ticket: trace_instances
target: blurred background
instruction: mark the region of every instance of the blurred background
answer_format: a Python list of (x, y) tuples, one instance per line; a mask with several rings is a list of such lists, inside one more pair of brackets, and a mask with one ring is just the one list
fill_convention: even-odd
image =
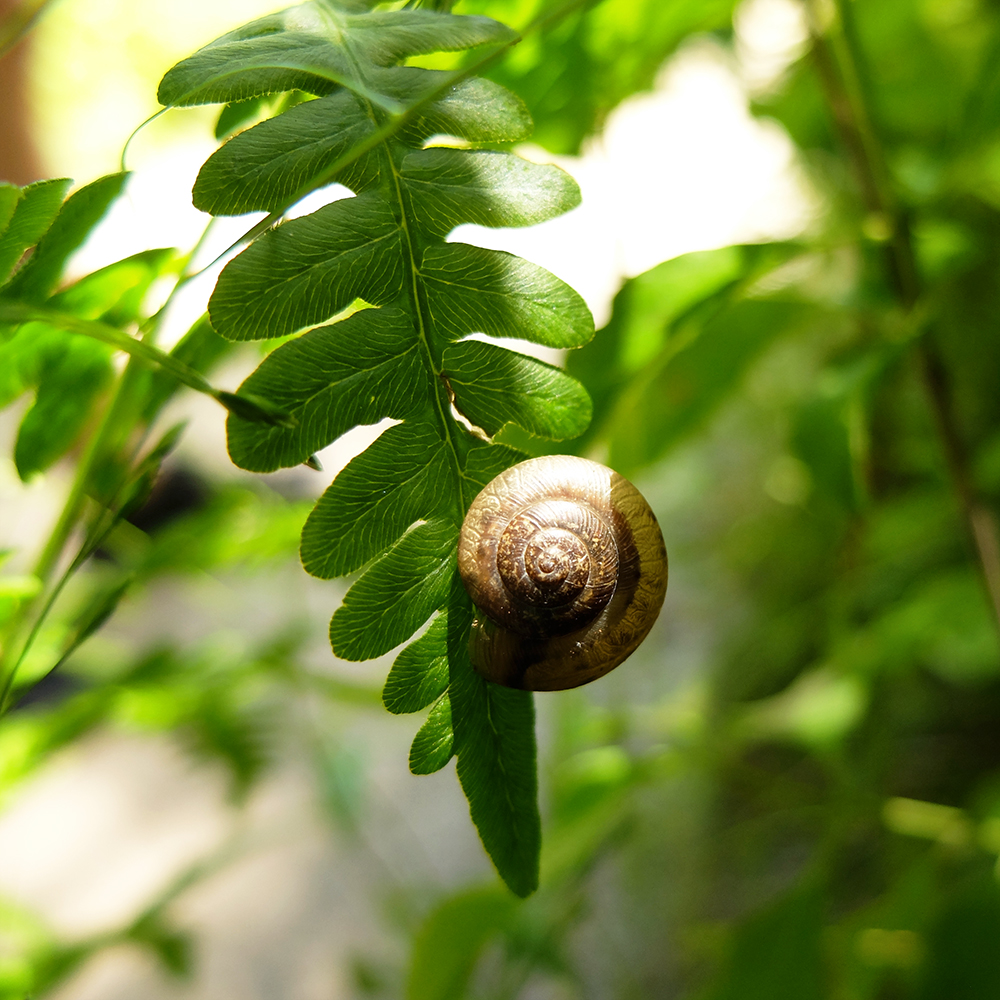
[[(356, 430), (319, 455), (324, 468), (252, 477), (227, 460), (222, 408), (188, 393), (170, 404), (162, 422), (190, 421), (150, 499), (70, 588), (38, 646), (40, 659), (58, 649), (87, 590), (117, 563), (135, 567), (135, 582), (111, 619), (0, 725), (0, 997), (70, 1000), (332, 1000), (336, 998), (925, 1000), (1000, 997), (1000, 544), (1000, 6), (990, 0), (606, 0), (573, 11), (521, 42), (492, 74), (528, 102), (537, 130), (523, 156), (561, 165), (581, 183), (583, 206), (533, 230), (460, 229), (451, 238), (517, 252), (571, 282), (595, 312), (597, 338), (564, 361), (595, 398), (595, 421), (583, 439), (558, 446), (610, 463), (644, 490), (663, 527), (671, 562), (670, 592), (655, 631), (624, 667), (582, 690), (536, 696), (544, 846), (541, 890), (522, 902), (501, 888), (472, 828), (452, 767), (419, 779), (406, 770), (415, 721), (386, 714), (379, 693), (392, 656), (359, 665), (333, 659), (326, 624), (347, 585), (309, 579), (297, 561), (298, 532), (315, 498), (381, 428)], [(3, 16), (38, 14), (30, 30), (1, 61), (0, 174), (17, 183), (68, 175), (80, 185), (115, 169), (130, 133), (156, 110), (156, 84), (167, 67), (224, 31), (274, 8), (264, 0), (62, 0), (0, 5)], [(152, 247), (194, 247), (207, 220), (190, 205), (190, 184), (213, 148), (217, 108), (168, 112), (129, 143), (127, 192), (70, 263), (71, 278)], [(69, 489), (73, 457), (22, 483), (10, 457), (28, 398), (0, 412), (0, 611), (13, 606)], [(203, 313), (218, 267), (189, 283), (172, 303), (164, 333), (168, 347)], [(454, 9), (525, 26), (545, 0), (461, 0)], [(221, 358), (212, 380), (233, 390), (261, 359), (254, 347)], [(198, 251), (206, 265), (250, 224), (222, 219)], [(347, 192), (334, 186), (296, 208), (298, 215)], [(556, 448), (505, 432), (506, 438), (534, 452)], [(153, 309), (170, 282), (148, 290)]]

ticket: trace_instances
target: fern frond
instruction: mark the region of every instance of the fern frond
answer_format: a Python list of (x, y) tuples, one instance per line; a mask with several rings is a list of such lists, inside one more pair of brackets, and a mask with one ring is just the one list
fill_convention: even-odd
[[(204, 164), (194, 188), (195, 205), (216, 215), (282, 211), (290, 199), (335, 179), (355, 194), (265, 232), (222, 271), (208, 308), (212, 324), (228, 340), (259, 340), (299, 334), (270, 354), (240, 389), (292, 416), (286, 427), (229, 417), (228, 446), (234, 463), (259, 473), (297, 465), (354, 427), (390, 418), (399, 421), (345, 468), (318, 502), (303, 530), (301, 553), (306, 570), (323, 579), (363, 570), (330, 622), (334, 653), (357, 661), (378, 656), (403, 643), (433, 618), (428, 631), (398, 654), (383, 695), (390, 712), (408, 712), (434, 706), (410, 753), (414, 773), (436, 771), (456, 754), (459, 775), (484, 844), (511, 890), (524, 896), (536, 888), (540, 845), (531, 694), (493, 687), (473, 672), (466, 652), (472, 609), (455, 571), (458, 532), (469, 502), (490, 479), (524, 456), (470, 434), (468, 423), (492, 435), (511, 422), (532, 434), (560, 440), (583, 432), (590, 418), (590, 399), (578, 382), (552, 366), (469, 336), (515, 337), (556, 348), (580, 347), (593, 335), (593, 321), (582, 298), (548, 271), (512, 255), (445, 240), (458, 225), (525, 226), (551, 218), (579, 204), (579, 189), (565, 172), (492, 149), (424, 146), (433, 135), (448, 134), (468, 144), (497, 144), (524, 139), (531, 120), (516, 96), (489, 81), (401, 65), (411, 55), (510, 41), (513, 32), (493, 20), (425, 10), (368, 10), (368, 4), (315, 0), (232, 31), (170, 70), (159, 89), (163, 103), (233, 102), (298, 89), (314, 97), (231, 138)], [(358, 298), (373, 307), (337, 319)]]

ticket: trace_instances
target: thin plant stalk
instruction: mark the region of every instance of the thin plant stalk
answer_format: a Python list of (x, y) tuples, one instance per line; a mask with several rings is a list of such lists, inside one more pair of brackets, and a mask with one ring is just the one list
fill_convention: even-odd
[[(835, 122), (856, 173), (866, 210), (888, 228), (888, 238), (885, 244), (886, 264), (898, 302), (908, 314), (914, 312), (922, 293), (908, 221), (897, 200), (893, 190), (882, 143), (873, 116), (866, 63), (847, 0), (835, 0), (839, 32), (822, 24), (815, 0), (807, 4), (815, 63)], [(990, 601), (998, 630), (1000, 630), (1000, 534), (995, 513), (979, 498), (974, 486), (968, 452), (955, 418), (950, 381), (944, 361), (929, 338), (926, 324), (922, 336), (915, 341), (915, 350), (928, 403), (936, 425), (945, 458)]]

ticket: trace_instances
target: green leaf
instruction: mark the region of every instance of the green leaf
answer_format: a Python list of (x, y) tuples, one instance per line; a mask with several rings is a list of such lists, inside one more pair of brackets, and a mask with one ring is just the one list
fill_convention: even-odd
[[(373, 134), (376, 127), (369, 110), (350, 92), (339, 91), (316, 100), (305, 102), (238, 135), (221, 147), (201, 168), (193, 190), (194, 206), (217, 215), (240, 214), (256, 210), (271, 211), (313, 186), (313, 178), (322, 175), (359, 142)], [(509, 141), (524, 138), (530, 133), (530, 118), (525, 126), (525, 111), (513, 95), (486, 81), (467, 78), (451, 88), (445, 96), (433, 102), (403, 130), (408, 140), (418, 143), (441, 131), (474, 141)], [(417, 100), (433, 87), (440, 86), (446, 74), (399, 66), (384, 82), (403, 100)], [(380, 176), (378, 151), (370, 151), (330, 178), (358, 193), (375, 184)], [(574, 184), (566, 199), (579, 198)], [(557, 171), (542, 167), (538, 171)]]
[[(216, 334), (206, 316), (202, 316), (170, 351), (170, 355), (192, 372), (204, 375), (228, 353), (233, 349), (233, 345)], [(149, 423), (183, 384), (163, 370), (149, 371), (149, 380), (143, 396), (142, 414), (145, 422)]]
[(267, 98), (262, 96), (250, 100), (234, 102), (225, 106), (219, 114), (214, 131), (214, 137), (218, 140), (224, 139), (243, 128), (264, 114), (269, 105)]
[[(209, 158), (200, 170), (193, 189), (193, 201), (196, 208), (217, 215), (236, 215), (257, 210), (270, 211), (278, 207), (346, 153), (358, 142), (372, 134), (375, 126), (363, 107), (350, 93), (339, 92), (301, 104), (234, 137)], [(336, 180), (359, 192), (378, 180), (378, 157), (372, 152), (357, 161)]]
[[(133, 578), (128, 576), (107, 589), (96, 591), (77, 619), (69, 636), (64, 645), (58, 661), (44, 676), (48, 676), (65, 663), (88, 638), (101, 628), (114, 613), (131, 586)], [(33, 687), (33, 682), (23, 687)]]
[(507, 886), (518, 896), (527, 896), (538, 887), (541, 830), (537, 804), (536, 750), (534, 735), (534, 707), (531, 693), (502, 687), (489, 683), (473, 671), (468, 655), (468, 638), (473, 614), (457, 573), (449, 606), (448, 643), (450, 678), (449, 692), (459, 780), (469, 803), (471, 816), (486, 849)]
[(84, 338), (65, 336), (57, 355), (43, 361), (37, 377), (37, 391), (35, 400), (22, 419), (15, 444), (14, 459), (18, 474), (23, 481), (48, 468), (72, 446), (89, 420), (93, 406), (99, 394), (109, 383), (112, 375), (111, 348)]
[(328, 204), (314, 214), (286, 223), (269, 232), (227, 265), (219, 279), (208, 306), (211, 323), (222, 336), (236, 341), (275, 338), (330, 319), (360, 297), (373, 304), (388, 304), (401, 292), (403, 279), (399, 226), (385, 201), (373, 194)]
[(150, 949), (168, 973), (179, 979), (189, 978), (194, 965), (194, 946), (191, 934), (171, 929), (163, 924), (158, 916), (144, 919), (129, 931), (128, 938)]
[(435, 705), (424, 724), (416, 735), (412, 743), (409, 758), (409, 767), (412, 774), (422, 775), (434, 773), (444, 767), (453, 757), (454, 737), (452, 728), (451, 709), (449, 697), (445, 693)]
[(589, 345), (567, 357), (567, 370), (584, 384), (593, 402), (593, 420), (590, 431), (577, 444), (582, 455), (597, 440), (621, 424), (626, 434), (625, 420), (634, 419), (633, 400), (645, 392), (655, 393), (658, 380), (671, 359), (699, 336), (702, 326), (729, 304), (741, 299), (747, 286), (789, 260), (800, 248), (785, 244), (728, 247), (688, 254), (668, 260), (625, 282), (615, 298), (610, 321)]
[(420, 276), (426, 284), (429, 310), (440, 333), (448, 339), (458, 339), (470, 332), (479, 332), (498, 337), (516, 337), (554, 348), (580, 347), (593, 337), (593, 320), (582, 298), (562, 281), (538, 266), (510, 254), (457, 243), (430, 246), (424, 254), (420, 268)]
[(343, 31), (352, 32), (351, 46), (360, 46), (364, 56), (376, 65), (391, 66), (406, 57), (442, 51), (459, 51), (486, 44), (513, 41), (517, 36), (512, 29), (488, 17), (456, 15), (420, 9), (410, 9), (399, 11), (375, 11), (365, 15), (345, 16), (341, 22)]
[(1000, 987), (1000, 961), (993, 943), (1000, 932), (1000, 909), (993, 880), (987, 875), (980, 875), (945, 902), (929, 929), (928, 938), (928, 955), (920, 984), (914, 995), (920, 1000), (932, 1000), (936, 997), (947, 996), (953, 1000), (969, 1000), (996, 995)]
[(690, 345), (673, 353), (666, 350), (657, 364), (646, 367), (636, 387), (626, 395), (614, 415), (609, 431), (610, 464), (625, 474), (655, 459), (698, 428), (737, 384), (752, 362), (768, 344), (804, 321), (812, 313), (811, 307), (795, 301), (744, 299), (716, 311), (689, 331)]
[(493, 436), (510, 421), (535, 435), (558, 440), (575, 437), (585, 431), (591, 416), (590, 399), (582, 385), (559, 369), (532, 358), (479, 341), (469, 340), (449, 346), (444, 355), (445, 373), (455, 394), (457, 407), (472, 423)]
[(21, 189), (16, 185), (5, 182), (0, 182), (0, 237), (4, 233), (13, 215), (18, 202), (21, 197)]
[[(666, 261), (628, 281), (615, 298), (612, 317), (605, 336), (613, 342), (618, 354), (617, 366), (630, 373), (638, 371), (655, 359), (665, 345), (673, 323), (697, 304), (706, 300), (744, 276), (755, 262), (754, 255), (744, 248), (731, 246), (715, 250), (690, 253)], [(575, 362), (583, 361), (582, 353), (573, 357)]]
[[(180, 383), (211, 396), (244, 419), (287, 429), (295, 428), (296, 422), (287, 412), (268, 399), (256, 398), (251, 394), (237, 394), (215, 389), (199, 374), (173, 355), (163, 352), (145, 340), (138, 339), (107, 323), (82, 319), (71, 314), (0, 299), (0, 320), (20, 323), (27, 332), (20, 343), (28, 345), (19, 360), (37, 373), (40, 369), (37, 354), (38, 335), (35, 321), (56, 327), (61, 335), (72, 334), (121, 350), (133, 357), (154, 365)], [(16, 373), (5, 385), (0, 381), (0, 402), (7, 402), (6, 391), (21, 392), (25, 383)], [(19, 345), (2, 344), (5, 353), (17, 352)]]
[(407, 639), (446, 601), (457, 556), (458, 527), (450, 521), (438, 520), (425, 523), (408, 532), (351, 587), (330, 623), (330, 638), (335, 654), (347, 660), (365, 660), (381, 655)]
[(814, 887), (796, 890), (745, 921), (734, 936), (732, 952), (720, 982), (706, 995), (711, 1000), (767, 1000), (779, 996), (807, 1000), (819, 1000), (827, 995), (823, 963), (823, 945), (822, 896)]
[(141, 308), (144, 297), (155, 279), (173, 270), (176, 259), (176, 251), (167, 248), (144, 251), (92, 272), (56, 294), (48, 302), (49, 307), (86, 319), (100, 320), (119, 326), (138, 321), (142, 316)]
[(447, 689), (449, 681), (447, 639), (447, 609), (443, 609), (422, 636), (399, 653), (394, 662), (386, 681), (382, 697), (386, 709), (393, 714), (417, 712), (431, 704), (443, 695)]
[[(533, 122), (522, 101), (512, 92), (489, 80), (473, 77), (461, 80), (449, 87), (444, 94), (426, 105), (401, 130), (400, 139), (410, 145), (419, 145), (434, 135), (454, 136), (472, 142), (515, 142), (527, 139), (532, 134)], [(402, 66), (380, 81), (384, 90), (407, 106), (414, 104), (427, 94), (443, 85), (453, 74)]]
[(530, 456), (506, 445), (484, 444), (477, 442), (467, 457), (464, 472), (464, 494), (465, 506), (468, 507), (482, 489), (502, 472)]
[(326, 579), (352, 572), (383, 551), (417, 521), (427, 516), (447, 514), (452, 458), (447, 445), (433, 425), (409, 420), (387, 430), (364, 452), (351, 461), (327, 490), (310, 515), (303, 530), (301, 552), (303, 564), (312, 575)]
[(228, 411), (242, 420), (290, 430), (298, 427), (295, 418), (265, 398), (256, 396), (250, 393), (235, 393), (224, 390), (217, 390), (212, 394)]
[(513, 920), (515, 903), (503, 893), (491, 888), (476, 888), (448, 898), (427, 916), (415, 937), (407, 980), (406, 1000), (460, 1000), (468, 995), (467, 990), (472, 971), (484, 947), (492, 937), (509, 929)]
[(171, 69), (162, 80), (157, 95), (161, 104), (175, 106), (240, 101), (267, 94), (296, 89), (319, 94), (329, 93), (334, 83), (346, 86), (382, 105), (396, 107), (363, 81), (374, 67), (390, 67), (406, 57), (440, 50), (459, 50), (484, 44), (507, 42), (516, 37), (510, 29), (486, 17), (465, 17), (417, 9), (352, 14), (338, 5), (307, 2), (255, 21), (220, 37)]
[(15, 335), (0, 345), (0, 408), (7, 406), (27, 390), (38, 385), (45, 364), (56, 364), (68, 341), (67, 335), (47, 324), (37, 323), (24, 323), (17, 327)]
[(208, 103), (231, 103), (279, 92), (300, 89), (310, 93), (328, 93), (337, 84), (347, 83), (354, 75), (341, 48), (329, 44), (321, 5), (306, 3), (251, 22), (218, 38), (172, 68), (161, 81), (156, 95), (160, 103), (167, 106), (185, 106)]
[[(58, 212), (66, 191), (73, 182), (69, 179), (55, 179), (35, 182), (19, 190), (19, 199), (14, 207), (6, 227), (0, 235), (0, 282), (5, 281), (26, 250), (36, 244), (52, 223)], [(11, 196), (6, 188), (5, 203), (9, 206)]]
[(533, 15), (542, 20), (542, 30), (520, 42), (511, 57), (490, 71), (490, 76), (521, 95), (537, 124), (534, 141), (556, 153), (577, 154), (584, 139), (603, 127), (609, 113), (626, 97), (653, 88), (657, 74), (678, 46), (699, 33), (724, 35), (732, 30), (732, 15), (737, 0), (606, 0), (596, 3), (558, 5), (541, 0), (531, 3), (495, 0), (463, 0), (463, 10), (511, 17), (522, 23)]
[(576, 207), (580, 202), (579, 188), (573, 178), (558, 167), (535, 164), (509, 153), (438, 148), (431, 148), (410, 153), (403, 161), (400, 174), (412, 203), (413, 218), (430, 234), (445, 236), (459, 224), (472, 223), (490, 227), (528, 226), (545, 221)]
[(39, 240), (35, 251), (9, 284), (4, 294), (10, 297), (33, 303), (41, 303), (56, 287), (67, 259), (83, 242), (121, 192), (128, 175), (124, 173), (116, 173), (101, 178), (74, 192), (63, 204), (51, 225)]
[(297, 428), (266, 427), (231, 417), (228, 423), (229, 453), (235, 464), (253, 471), (267, 471), (300, 464), (357, 424), (375, 423), (385, 417), (404, 418), (429, 396), (425, 370), (412, 337), (412, 326), (401, 311), (389, 309), (360, 311), (342, 322), (314, 330), (276, 349), (243, 384), (239, 390), (269, 400), (296, 419)]

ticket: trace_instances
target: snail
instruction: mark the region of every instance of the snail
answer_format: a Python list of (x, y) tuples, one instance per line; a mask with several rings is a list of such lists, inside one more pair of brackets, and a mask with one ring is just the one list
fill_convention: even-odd
[(547, 456), (518, 463), (492, 480), (473, 501), (461, 528), (458, 558), (459, 572), (477, 611), (468, 646), (474, 669), (489, 680), (510, 687), (539, 691), (569, 689), (599, 678), (623, 662), (642, 642), (658, 616), (667, 588), (667, 555), (656, 517), (639, 491), (625, 478), (598, 463), (570, 456)]

